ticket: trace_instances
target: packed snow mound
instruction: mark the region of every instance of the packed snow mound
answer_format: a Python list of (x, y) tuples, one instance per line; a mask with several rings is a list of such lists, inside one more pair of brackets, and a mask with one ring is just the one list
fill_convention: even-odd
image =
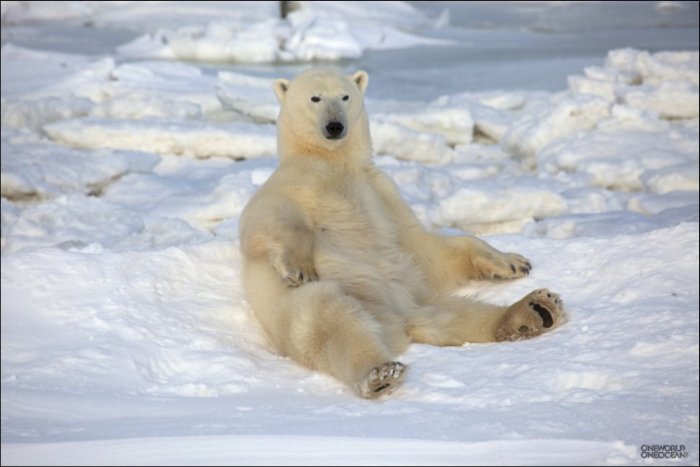
[[(3, 166), (3, 190), (12, 188), (16, 190), (4, 195), (2, 229), (3, 254), (49, 246), (67, 249), (90, 249), (98, 251), (137, 251), (207, 241), (215, 237), (232, 238), (236, 218), (259, 184), (269, 176), (271, 170), (252, 167), (246, 170), (227, 160), (196, 161), (170, 156), (161, 159), (154, 155), (114, 151), (115, 155), (104, 154), (105, 150), (95, 152), (63, 149), (72, 159), (62, 156), (61, 151), (53, 151), (54, 161), (47, 154), (46, 167), (36, 168), (32, 163), (46, 154), (45, 145), (25, 146), (23, 156), (18, 158), (16, 149), (10, 151), (8, 159), (17, 170), (6, 172)], [(16, 171), (28, 187), (23, 191), (17, 191), (13, 183)], [(101, 161), (104, 172), (93, 174), (87, 161)], [(132, 166), (123, 167), (117, 163), (107, 164), (112, 156), (118, 163), (123, 156)], [(28, 204), (10, 204), (38, 198), (43, 202)], [(151, 171), (158, 159), (161, 163)], [(46, 180), (40, 178), (47, 171)]]
[[(76, 118), (91, 117), (121, 119), (170, 118), (195, 120), (220, 111), (221, 107), (215, 93), (216, 79), (205, 76), (195, 67), (177, 63), (159, 63), (146, 61), (118, 65), (110, 58), (89, 61), (84, 58), (33, 51), (8, 44), (2, 47), (2, 61), (6, 71), (3, 75), (2, 124), (14, 128), (28, 127), (37, 130), (46, 124)], [(39, 67), (44, 68), (46, 62), (48, 72), (43, 80), (37, 79), (35, 70)], [(17, 80), (25, 84), (16, 84)]]
[(376, 154), (382, 155), (386, 154), (395, 155), (401, 159), (412, 160), (428, 163), (446, 163), (452, 161), (455, 156), (454, 146), (467, 144), (473, 141), (474, 123), (468, 108), (453, 105), (445, 98), (441, 98), (419, 109), (409, 105), (405, 110), (386, 113), (380, 111), (370, 113), (370, 126), (373, 139), (373, 148)]
[(583, 76), (571, 76), (569, 82), (569, 91), (552, 96), (549, 102), (541, 101), (537, 109), (517, 117), (502, 136), (501, 145), (506, 152), (523, 159), (532, 167), (541, 166), (552, 174), (578, 172), (588, 175), (593, 185), (632, 191), (646, 187), (661, 194), (675, 190), (696, 190), (698, 165), (698, 52), (662, 52), (653, 54), (631, 49), (610, 51), (604, 68), (585, 68)]
[[(73, 90), (83, 90), (92, 86), (87, 83), (78, 83), (76, 77), (91, 74), (94, 80), (100, 66), (83, 56), (60, 53), (37, 51), (19, 47), (5, 43), (0, 51), (3, 66), (2, 81), (2, 97), (1, 106), (2, 124), (6, 127), (39, 129), (44, 123), (75, 117), (87, 115), (92, 107), (92, 102), (89, 98), (68, 91), (63, 84), (71, 80), (77, 85)], [(37, 73), (36, 69), (41, 69), (42, 73)]]
[(272, 125), (258, 125), (244, 122), (224, 123), (193, 121), (184, 121), (177, 119), (143, 119), (138, 121), (94, 118), (85, 118), (52, 123), (42, 128), (52, 140), (67, 146), (91, 149), (106, 148), (135, 150), (166, 154), (182, 155), (199, 158), (222, 157), (237, 159), (274, 155), (276, 151), (276, 131)]
[[(139, 30), (149, 30), (160, 25), (175, 26), (190, 23), (205, 23), (215, 18), (236, 21), (249, 21), (279, 14), (279, 1), (237, 2), (223, 5), (219, 2), (193, 2), (165, 1), (154, 4), (130, 1), (65, 1), (58, 3), (9, 1), (2, 3), (3, 22), (7, 24), (19, 24), (37, 21), (74, 21), (96, 27), (114, 27)], [(158, 21), (154, 21), (154, 15), (157, 15)]]
[(542, 149), (538, 157), (540, 165), (549, 172), (576, 172), (587, 174), (592, 185), (621, 190), (636, 191), (646, 188), (653, 192), (663, 193), (675, 190), (697, 190), (698, 154), (698, 127), (696, 119), (690, 127), (656, 120), (651, 121), (652, 126), (645, 129), (636, 125), (646, 117), (634, 111), (631, 115), (628, 109), (620, 108), (626, 115), (616, 112), (616, 117), (606, 122), (602, 122), (597, 131), (592, 132), (584, 138), (579, 135), (557, 140)]
[(279, 112), (279, 105), (272, 91), (272, 80), (264, 78), (255, 77), (240, 73), (228, 72), (218, 72), (217, 97), (221, 103), (223, 109), (234, 112), (257, 123), (275, 123)]
[(299, 7), (291, 12), (285, 20), (273, 16), (263, 17), (253, 21), (214, 20), (205, 24), (194, 24), (173, 29), (162, 29), (140, 37), (118, 49), (122, 55), (133, 57), (143, 57), (212, 62), (242, 62), (255, 63), (324, 60), (353, 59), (359, 58), (365, 50), (404, 48), (427, 44), (444, 44), (448, 41), (420, 36), (404, 28), (418, 29), (429, 27), (428, 22), (419, 12), (403, 2), (373, 2), (371, 9), (361, 2), (344, 2), (338, 5), (331, 2), (302, 2)]
[(153, 154), (104, 150), (90, 153), (54, 145), (22, 133), (3, 127), (2, 136), (2, 157), (1, 161), (2, 173), (2, 196), (10, 200), (47, 199), (69, 193), (99, 194), (110, 184), (129, 173), (146, 173), (151, 171), (161, 159)]
[(458, 228), (468, 231), (477, 231), (481, 233), (489, 233), (489, 229), (496, 223), (497, 230), (502, 230), (505, 223), (520, 226), (537, 218), (552, 217), (565, 213), (568, 207), (566, 198), (559, 194), (564, 189), (558, 182), (546, 181), (534, 177), (522, 176), (515, 187), (507, 177), (492, 178), (484, 180), (476, 180), (446, 196), (441, 202), (433, 221), (439, 225)]
[(634, 108), (653, 111), (663, 118), (671, 119), (678, 118), (696, 118), (698, 114), (698, 52), (661, 52), (653, 54), (632, 49), (622, 49), (609, 52), (604, 68), (593, 67), (585, 68), (583, 76), (572, 76), (569, 81), (571, 90), (580, 94), (592, 94), (600, 96), (607, 101), (614, 101)]

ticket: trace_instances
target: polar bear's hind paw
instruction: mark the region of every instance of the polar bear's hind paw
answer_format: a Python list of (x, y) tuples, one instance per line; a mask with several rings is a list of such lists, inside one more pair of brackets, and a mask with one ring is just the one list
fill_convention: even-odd
[(399, 362), (388, 362), (371, 370), (364, 381), (357, 386), (358, 391), (363, 398), (373, 399), (386, 395), (392, 392), (400, 386), (406, 374), (407, 366)]
[(496, 333), (496, 340), (501, 341), (511, 341), (532, 338), (549, 331), (562, 323), (565, 319), (562, 300), (559, 295), (552, 292), (547, 289), (537, 289), (510, 307)]

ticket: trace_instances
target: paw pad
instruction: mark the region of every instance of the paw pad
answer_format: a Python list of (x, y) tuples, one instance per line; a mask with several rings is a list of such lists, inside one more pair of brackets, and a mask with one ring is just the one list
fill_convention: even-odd
[[(542, 319), (544, 328), (549, 328), (553, 325), (554, 321), (551, 312), (546, 308), (538, 303), (530, 302), (529, 305), (539, 314)], [(552, 295), (548, 294), (549, 298)]]
[(510, 307), (506, 313), (501, 324), (496, 332), (496, 341), (509, 341), (526, 339), (535, 337), (554, 328), (564, 320), (564, 313), (561, 300), (558, 295), (546, 289), (539, 289), (530, 293), (524, 298)]
[(399, 362), (389, 362), (371, 370), (367, 376), (366, 380), (358, 386), (358, 390), (361, 395), (366, 398), (376, 398), (392, 392), (399, 386), (406, 374), (407, 366)]

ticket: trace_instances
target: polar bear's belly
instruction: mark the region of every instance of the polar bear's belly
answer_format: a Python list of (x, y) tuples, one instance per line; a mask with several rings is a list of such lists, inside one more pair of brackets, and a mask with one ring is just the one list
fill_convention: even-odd
[(395, 295), (391, 290), (411, 290), (421, 286), (420, 272), (413, 258), (400, 247), (398, 227), (392, 223), (390, 214), (382, 211), (379, 203), (345, 203), (334, 203), (334, 209), (323, 213), (322, 219), (317, 223), (314, 235), (314, 263), (320, 279), (338, 280), (349, 293), (360, 296), (370, 295), (377, 299), (388, 294)]

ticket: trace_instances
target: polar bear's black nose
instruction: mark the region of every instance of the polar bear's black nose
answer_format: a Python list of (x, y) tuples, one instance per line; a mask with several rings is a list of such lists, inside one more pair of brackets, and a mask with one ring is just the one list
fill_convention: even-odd
[(344, 130), (344, 125), (339, 122), (334, 121), (327, 124), (325, 128), (329, 139), (334, 139), (339, 138), (342, 134)]

